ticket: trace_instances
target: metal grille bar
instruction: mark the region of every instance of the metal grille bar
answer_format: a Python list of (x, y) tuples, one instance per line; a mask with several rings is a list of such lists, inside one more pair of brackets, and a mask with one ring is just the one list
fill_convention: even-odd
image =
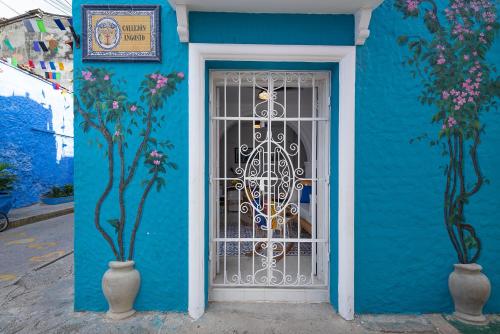
[(210, 235), (211, 287), (284, 287), (315, 288), (328, 286), (329, 228), (329, 128), (330, 116), (328, 96), (329, 72), (250, 71), (212, 71), (211, 76), (210, 139), (211, 145), (210, 186), (211, 216)]

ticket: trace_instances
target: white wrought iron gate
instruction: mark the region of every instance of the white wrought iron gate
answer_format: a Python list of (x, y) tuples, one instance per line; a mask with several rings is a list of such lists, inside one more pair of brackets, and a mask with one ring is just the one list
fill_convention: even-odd
[[(210, 298), (214, 300), (225, 299), (228, 293), (242, 291), (234, 288), (253, 289), (247, 293), (261, 293), (261, 297), (249, 296), (243, 299), (286, 299), (291, 288), (300, 289), (302, 293), (314, 290), (319, 299), (328, 299), (329, 263), (329, 221), (330, 121), (329, 92), (330, 74), (325, 72), (245, 71), (210, 71)], [(269, 290), (281, 291), (279, 297), (270, 297)]]

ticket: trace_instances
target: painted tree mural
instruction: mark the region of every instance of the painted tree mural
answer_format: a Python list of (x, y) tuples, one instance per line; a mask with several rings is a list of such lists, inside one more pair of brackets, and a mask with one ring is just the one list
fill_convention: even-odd
[(485, 127), (482, 121), (482, 114), (495, 109), (500, 92), (500, 79), (495, 69), (487, 60), (487, 55), (494, 41), (499, 28), (495, 2), (487, 0), (451, 0), (443, 10), (439, 10), (437, 2), (432, 0), (396, 0), (395, 7), (407, 18), (422, 19), (427, 31), (425, 35), (414, 35), (400, 36), (398, 40), (399, 44), (408, 48), (410, 55), (404, 63), (413, 68), (412, 75), (421, 79), (423, 88), (419, 97), (421, 104), (432, 106), (434, 111), (432, 122), (440, 125), (436, 139), (431, 140), (431, 145), (441, 145), (448, 160), (445, 170), (444, 217), (446, 228), (460, 263), (472, 263), (477, 261), (481, 252), (481, 242), (471, 222), (471, 218), (466, 219), (465, 208), (471, 197), (478, 193), (482, 186), (487, 182), (480, 168), (478, 150)]
[[(183, 72), (174, 72), (167, 74), (155, 73), (147, 75), (139, 86), (140, 102), (130, 101), (126, 92), (122, 87), (128, 83), (123, 79), (114, 79), (114, 74), (106, 69), (90, 67), (83, 71), (78, 79), (81, 84), (78, 96), (75, 100), (75, 109), (82, 118), (81, 125), (85, 133), (89, 133), (92, 128), (99, 134), (95, 144), (106, 154), (108, 171), (107, 182), (96, 203), (94, 213), (94, 224), (109, 245), (117, 261), (132, 260), (134, 255), (135, 239), (141, 220), (145, 202), (154, 185), (159, 192), (166, 183), (164, 176), (168, 168), (177, 169), (175, 163), (170, 160), (166, 151), (174, 147), (169, 141), (156, 138), (155, 134), (165, 119), (165, 115), (158, 117), (158, 111), (164, 107), (165, 102), (176, 90), (177, 86), (184, 78)], [(125, 194), (141, 165), (147, 170), (148, 177), (142, 181), (143, 188), (139, 198), (128, 245), (128, 257), (125, 250), (124, 235), (128, 207), (125, 202)], [(116, 244), (112, 237), (102, 225), (102, 207), (113, 189), (118, 191), (118, 199), (119, 217), (105, 219), (116, 231)], [(129, 146), (133, 137), (141, 139), (136, 147)], [(127, 161), (127, 157), (132, 157), (131, 162)]]

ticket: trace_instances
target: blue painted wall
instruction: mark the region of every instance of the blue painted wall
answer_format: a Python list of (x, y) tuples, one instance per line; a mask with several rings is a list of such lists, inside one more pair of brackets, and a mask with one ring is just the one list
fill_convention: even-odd
[(196, 12), (189, 12), (190, 42), (199, 43), (225, 43), (248, 44), (269, 44), (328, 45), (352, 45), (354, 40), (354, 32), (353, 28), (354, 20), (353, 15), (311, 15), (291, 14), (287, 15), (271, 14), (216, 13)]
[[(431, 312), (452, 311), (452, 304), (447, 285), (447, 279), (457, 259), (446, 232), (442, 216), (444, 182), (443, 171), (438, 167), (446, 163), (437, 148), (431, 148), (426, 141), (410, 145), (409, 140), (426, 132), (431, 136), (437, 135), (439, 125), (431, 125), (432, 111), (418, 102), (417, 97), (421, 89), (420, 82), (411, 77), (409, 68), (401, 67), (402, 57), (408, 53), (396, 44), (396, 36), (406, 34), (419, 35), (425, 32), (420, 20), (403, 20), (402, 15), (392, 7), (394, 1), (385, 1), (383, 5), (374, 11), (370, 27), (371, 33), (365, 45), (357, 48), (356, 107), (355, 263), (355, 303), (357, 312)], [(500, 312), (500, 241), (500, 157), (497, 150), (500, 145), (500, 115), (498, 110), (485, 116), (486, 130), (480, 149), (481, 168), (491, 184), (487, 185), (471, 201), (471, 205), (467, 209), (469, 222), (475, 225), (483, 243), (483, 253), (479, 261), (492, 283), (492, 293), (486, 312)], [(500, 44), (498, 39), (490, 55), (496, 66), (500, 65)], [(444, 5), (448, 1), (438, 1)]]
[[(416, 34), (424, 29), (420, 21), (405, 21), (392, 7), (392, 1), (387, 1), (373, 13), (370, 36), (365, 45), (357, 48), (356, 136), (356, 205), (355, 209), (356, 239), (356, 312), (434, 312), (451, 310), (451, 302), (447, 287), (447, 277), (456, 259), (441, 219), (443, 178), (438, 166), (443, 163), (439, 151), (431, 149), (427, 143), (409, 144), (409, 140), (425, 132), (436, 133), (436, 128), (430, 124), (431, 112), (416, 101), (420, 90), (419, 82), (412, 79), (407, 68), (401, 67), (401, 60), (406, 51), (396, 45), (396, 36), (411, 31)], [(162, 133), (175, 144), (174, 160), (181, 168), (169, 174), (167, 188), (158, 194), (152, 193), (147, 205), (138, 237), (136, 262), (143, 280), (136, 306), (142, 310), (153, 309), (183, 311), (187, 310), (187, 139), (187, 85), (184, 81), (180, 90), (170, 101), (164, 111), (170, 121)], [(248, 14), (190, 13), (191, 42), (301, 44), (353, 44), (352, 16), (264, 15)], [(92, 224), (92, 213), (97, 194), (95, 189), (104, 183), (105, 166), (96, 162), (94, 150), (81, 131), (76, 130), (76, 145), (75, 306), (78, 310), (104, 310), (106, 306), (100, 287), (100, 279), (112, 254)], [(500, 202), (500, 157), (495, 154), (500, 143), (500, 123), (497, 111), (488, 115), (486, 133), (480, 150), (483, 171), (491, 181), (473, 201), (469, 210), (484, 244), (484, 252), (480, 261), (492, 282), (493, 292), (486, 311), (500, 313), (500, 266), (495, 260), (500, 251)], [(175, 70), (187, 72), (187, 46), (178, 42), (175, 15), (165, 2), (133, 0), (132, 3), (157, 3), (162, 5), (162, 39), (164, 54), (161, 64), (92, 63), (119, 72), (130, 81), (160, 68), (164, 72)], [(247, 25), (268, 26), (274, 19), (287, 29), (278, 29), (279, 25), (274, 25), (271, 33), (264, 36)], [(84, 0), (74, 2), (76, 31), (81, 31), (79, 6)], [(76, 73), (82, 68), (80, 49), (75, 51)], [(490, 54), (497, 55), (494, 61), (500, 66), (500, 42)], [(332, 302), (336, 303), (336, 278), (332, 277)], [(336, 236), (332, 235), (333, 257), (336, 249)], [(135, 193), (131, 191), (127, 200), (134, 201)], [(128, 93), (134, 97), (135, 87), (131, 86)], [(97, 0), (92, 3), (121, 3)], [(336, 263), (332, 261), (332, 273), (334, 277)], [(332, 205), (332, 218), (338, 208)], [(110, 214), (117, 208), (107, 206)]]
[[(56, 135), (52, 126), (53, 111), (50, 106), (34, 101), (27, 92), (24, 96), (0, 96), (0, 161), (7, 162), (12, 165), (17, 178), (12, 194), (14, 207), (21, 207), (39, 202), (40, 195), (47, 191), (53, 186), (73, 183), (73, 157), (61, 157), (58, 162), (57, 158)], [(47, 84), (45, 90), (53, 90), (51, 86)], [(72, 141), (71, 137), (66, 139)]]
[[(135, 253), (136, 268), (140, 271), (142, 283), (136, 302), (137, 310), (164, 310), (187, 311), (187, 243), (188, 239), (187, 220), (188, 155), (187, 142), (187, 79), (178, 86), (178, 92), (170, 97), (161, 113), (155, 116), (166, 115), (166, 121), (156, 134), (158, 140), (169, 139), (176, 147), (169, 152), (169, 158), (179, 166), (178, 170), (169, 170), (166, 175), (167, 186), (160, 192), (152, 191), (146, 203), (140, 228), (137, 234)], [(113, 255), (107, 244), (93, 225), (93, 213), (95, 204), (107, 177), (107, 172), (103, 152), (89, 141), (97, 136), (93, 131), (85, 135), (80, 127), (75, 126), (75, 284), (75, 309), (104, 311), (108, 307), (101, 290), (101, 278), (107, 267), (107, 262), (113, 259)], [(183, 71), (187, 75), (187, 45), (180, 44), (176, 30), (176, 21), (175, 14), (165, 1), (135, 0), (127, 3), (162, 5), (161, 17), (162, 35), (162, 63), (105, 63), (95, 62), (81, 64), (81, 49), (75, 49), (75, 75), (79, 74), (85, 66), (104, 67), (116, 73), (116, 78), (124, 77), (127, 81), (127, 92), (131, 101), (139, 101), (138, 87), (145, 75), (157, 71), (168, 74), (172, 71)], [(124, 201), (134, 207), (139, 201), (138, 197), (142, 192), (143, 169), (139, 168)], [(102, 211), (103, 225), (107, 225), (105, 220), (117, 216), (117, 194), (112, 192)], [(79, 0), (73, 2), (75, 31), (81, 32), (81, 4), (90, 2)], [(92, 1), (92, 3), (123, 4), (122, 0), (106, 1)], [(136, 138), (136, 142), (130, 141), (129, 147), (136, 147), (141, 138)], [(113, 237), (115, 233), (109, 226), (104, 226)], [(129, 210), (128, 222), (132, 221), (133, 210)], [(79, 82), (75, 79), (75, 92), (79, 91)], [(77, 115), (75, 125), (82, 121)], [(125, 235), (129, 236), (131, 223)], [(130, 162), (133, 158), (127, 154), (127, 158)]]

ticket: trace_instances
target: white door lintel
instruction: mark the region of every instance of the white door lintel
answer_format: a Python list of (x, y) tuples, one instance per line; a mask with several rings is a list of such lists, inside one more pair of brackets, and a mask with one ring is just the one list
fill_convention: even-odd
[(335, 1), (327, 0), (310, 0), (306, 1), (300, 0), (261, 0), (245, 1), (223, 0), (167, 0), (176, 12), (177, 20), (177, 31), (181, 42), (189, 42), (189, 11), (222, 12), (261, 13), (304, 14), (351, 14), (355, 16), (354, 33), (355, 36), (354, 45), (363, 45), (370, 34), (369, 25), (372, 11), (381, 4), (384, 0), (339, 0)]
[(191, 317), (197, 319), (204, 313), (205, 305), (205, 237), (205, 186), (206, 182), (205, 159), (205, 79), (205, 61), (211, 60), (315, 62), (339, 62), (339, 89), (338, 150), (339, 154), (338, 167), (338, 312), (345, 319), (352, 320), (354, 316), (354, 157), (355, 83), (355, 46), (309, 46), (293, 45), (205, 44), (189, 43), (189, 75), (188, 79), (189, 109), (189, 206), (188, 210), (189, 236), (188, 257), (189, 261), (188, 310)]

